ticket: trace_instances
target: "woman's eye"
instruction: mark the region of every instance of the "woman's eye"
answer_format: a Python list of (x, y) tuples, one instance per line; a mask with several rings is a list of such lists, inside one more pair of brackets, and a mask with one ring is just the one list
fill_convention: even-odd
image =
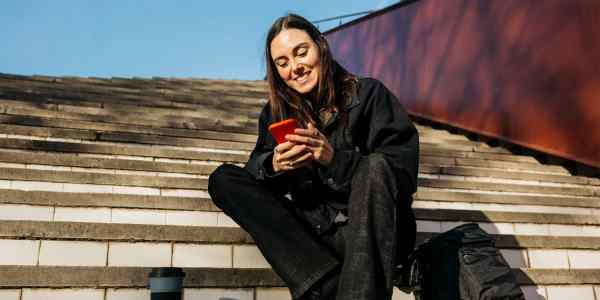
[(282, 68), (287, 66), (287, 62), (283, 63), (279, 63), (277, 64), (279, 67), (283, 67)]
[(304, 56), (308, 53), (307, 52), (306, 50), (302, 50), (298, 52), (298, 56)]

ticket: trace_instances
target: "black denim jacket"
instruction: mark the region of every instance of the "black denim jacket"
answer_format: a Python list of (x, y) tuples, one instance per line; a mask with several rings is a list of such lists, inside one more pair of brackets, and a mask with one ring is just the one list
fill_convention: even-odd
[[(350, 193), (352, 176), (361, 158), (372, 153), (381, 153), (397, 173), (398, 186), (402, 187), (407, 201), (412, 202), (411, 195), (416, 191), (419, 153), (419, 141), (417, 131), (406, 112), (397, 99), (380, 81), (370, 78), (360, 78), (357, 95), (343, 108), (343, 113), (336, 114), (320, 129), (334, 149), (333, 162), (327, 167), (318, 165), (312, 170), (306, 168), (275, 174), (272, 170), (272, 157), (276, 142), (267, 129), (270, 124), (275, 122), (267, 102), (259, 117), (259, 134), (256, 145), (245, 167), (258, 180), (266, 181), (282, 194), (290, 193), (293, 201), (317, 233), (325, 232), (339, 215), (338, 211), (344, 211)], [(346, 113), (345, 122), (339, 116)]]

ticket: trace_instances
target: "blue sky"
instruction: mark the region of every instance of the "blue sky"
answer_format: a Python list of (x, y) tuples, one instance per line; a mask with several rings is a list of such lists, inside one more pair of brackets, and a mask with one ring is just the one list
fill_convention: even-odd
[[(27, 75), (37, 74), (58, 76), (139, 77), (161, 76), (166, 77), (186, 77), (224, 79), (260, 79), (264, 76), (263, 45), (267, 30), (276, 18), (288, 12), (294, 12), (314, 20), (362, 11), (382, 8), (394, 4), (399, 0), (368, 0), (294, 1), (290, 0), (268, 1), (202, 1), (182, 0), (178, 1), (88, 0), (5, 0), (0, 3), (0, 39), (3, 45), (0, 49), (0, 72)], [(336, 26), (339, 22), (335, 21), (319, 25), (323, 31)]]

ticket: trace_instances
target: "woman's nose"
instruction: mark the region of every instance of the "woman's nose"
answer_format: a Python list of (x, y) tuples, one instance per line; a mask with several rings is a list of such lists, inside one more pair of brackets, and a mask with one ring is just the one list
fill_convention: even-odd
[(302, 74), (304, 66), (298, 62), (296, 61), (295, 60), (292, 64), (292, 70), (294, 74), (299, 75), (297, 74)]

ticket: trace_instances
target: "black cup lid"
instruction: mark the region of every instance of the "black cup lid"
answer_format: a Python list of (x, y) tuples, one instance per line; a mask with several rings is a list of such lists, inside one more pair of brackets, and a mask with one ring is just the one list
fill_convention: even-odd
[(152, 270), (149, 276), (150, 277), (185, 277), (185, 273), (182, 270), (182, 268), (168, 267), (163, 267), (159, 268), (152, 268)]

